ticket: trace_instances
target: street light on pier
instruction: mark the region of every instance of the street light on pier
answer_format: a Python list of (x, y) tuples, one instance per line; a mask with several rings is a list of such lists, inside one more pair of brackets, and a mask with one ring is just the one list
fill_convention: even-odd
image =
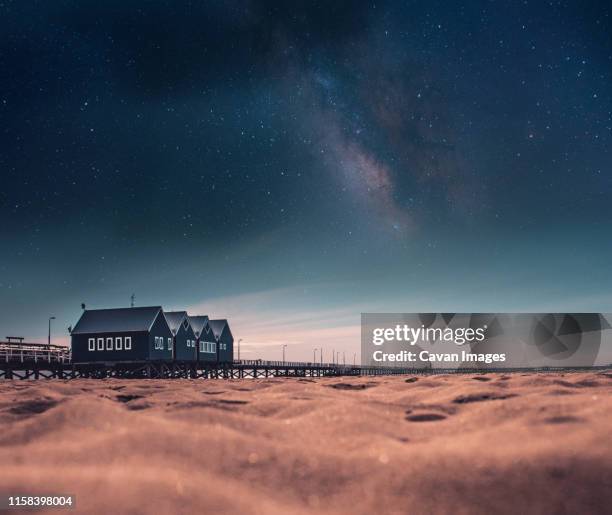
[(316, 353), (318, 349), (319, 348), (314, 348), (313, 351), (313, 363), (317, 364), (316, 363)]
[(52, 344), (51, 343), (51, 321), (56, 319), (56, 317), (54, 316), (50, 316), (48, 322), (48, 345)]
[(238, 359), (240, 362), (240, 344), (242, 340), (242, 338), (238, 340)]
[(285, 363), (285, 349), (287, 346), (287, 344), (283, 344), (282, 347), (283, 359), (283, 363)]

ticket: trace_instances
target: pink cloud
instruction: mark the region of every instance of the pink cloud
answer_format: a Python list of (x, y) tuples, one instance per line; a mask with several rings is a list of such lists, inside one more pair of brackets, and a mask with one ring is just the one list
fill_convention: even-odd
[[(358, 306), (351, 306), (340, 308), (329, 308), (307, 307), (308, 303), (300, 295), (304, 291), (299, 288), (284, 288), (217, 298), (188, 307), (189, 314), (207, 314), (213, 318), (228, 318), (237, 345), (238, 340), (242, 339), (241, 349), (242, 359), (280, 359), (283, 345), (288, 345), (287, 352), (292, 360), (311, 361), (314, 348), (324, 348), (325, 358), (331, 360), (332, 350), (343, 352), (352, 357), (356, 352), (359, 357), (360, 337), (360, 310)], [(300, 302), (296, 306), (296, 297)]]

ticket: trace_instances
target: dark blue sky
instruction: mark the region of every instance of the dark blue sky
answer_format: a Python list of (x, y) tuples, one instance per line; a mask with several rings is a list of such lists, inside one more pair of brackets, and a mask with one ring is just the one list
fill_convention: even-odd
[(81, 301), (92, 307), (126, 305), (134, 292), (138, 303), (207, 310), (235, 321), (235, 333), (260, 351), (263, 344), (289, 342), (305, 353), (316, 339), (330, 339), (350, 349), (361, 311), (447, 311), (612, 310), (610, 287), (612, 201), (612, 21), (609, 2), (380, 2), (373, 3), (232, 1), (221, 3), (106, 1), (0, 2), (0, 169), (3, 177), (0, 195), (0, 332), (43, 339), (48, 315), (57, 315), (57, 337), (67, 338), (65, 328), (77, 320)]

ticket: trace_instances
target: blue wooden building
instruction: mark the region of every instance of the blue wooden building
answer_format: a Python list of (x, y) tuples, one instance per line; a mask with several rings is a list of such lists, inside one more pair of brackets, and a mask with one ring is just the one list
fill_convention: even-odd
[(173, 358), (178, 361), (195, 361), (198, 359), (197, 352), (197, 338), (195, 334), (186, 311), (174, 311), (170, 312), (164, 312), (167, 321), (173, 336)]
[(158, 360), (171, 360), (173, 334), (160, 306), (85, 310), (71, 332), (72, 352), (72, 359), (74, 363)]
[(216, 341), (217, 345), (218, 362), (223, 363), (231, 363), (233, 360), (233, 345), (234, 339), (230, 329), (228, 321), (225, 319), (220, 319), (216, 320), (209, 320), (208, 323)]
[(209, 324), (209, 317), (205, 315), (189, 316), (189, 318), (197, 339), (198, 355), (198, 360), (204, 362), (217, 363), (217, 343)]

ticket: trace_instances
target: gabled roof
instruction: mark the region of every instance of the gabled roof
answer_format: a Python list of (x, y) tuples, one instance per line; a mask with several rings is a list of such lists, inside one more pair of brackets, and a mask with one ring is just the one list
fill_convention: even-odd
[(112, 332), (124, 331), (128, 332), (145, 331), (149, 331), (161, 310), (161, 306), (153, 306), (149, 307), (118, 308), (110, 309), (85, 310), (72, 331), (71, 335), (78, 334)]
[(209, 320), (209, 325), (213, 332), (216, 339), (218, 340), (223, 332), (224, 328), (228, 324), (226, 319), (219, 319), (215, 320)]
[(209, 320), (209, 316), (203, 315), (205, 316), (190, 316), (188, 317), (191, 324), (193, 330), (197, 337), (199, 337), (202, 331), (206, 326), (206, 325)]
[(186, 311), (174, 311), (170, 312), (164, 312), (165, 317), (172, 332), (175, 336), (184, 319), (189, 317), (188, 316)]

